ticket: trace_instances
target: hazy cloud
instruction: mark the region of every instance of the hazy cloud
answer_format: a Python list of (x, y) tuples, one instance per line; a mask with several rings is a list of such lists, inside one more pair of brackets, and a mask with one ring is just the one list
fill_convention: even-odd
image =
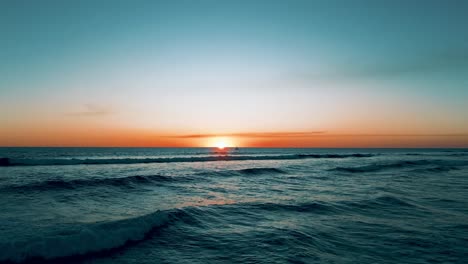
[(200, 138), (221, 137), (238, 137), (261, 138), (265, 138), (288, 137), (309, 137), (314, 135), (323, 134), (327, 132), (321, 131), (313, 131), (311, 132), (255, 132), (233, 133), (211, 134), (193, 134), (183, 135), (169, 136), (175, 138)]
[(231, 133), (209, 134), (190, 134), (182, 135), (166, 136), (172, 138), (206, 138), (219, 137), (262, 138), (282, 138), (305, 137), (464, 137), (468, 136), (468, 133), (453, 133), (431, 134), (388, 134), (368, 134), (364, 133), (360, 134), (358, 133), (354, 134), (332, 133), (328, 133), (325, 131), (312, 131), (310, 132), (255, 132)]

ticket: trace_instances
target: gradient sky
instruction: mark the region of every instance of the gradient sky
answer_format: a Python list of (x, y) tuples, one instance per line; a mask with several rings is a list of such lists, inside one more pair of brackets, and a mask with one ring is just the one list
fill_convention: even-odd
[(140, 1), (43, 1), (2, 0), (0, 6), (0, 146), (210, 146), (223, 139), (228, 145), (248, 146), (313, 147), (468, 147), (468, 1), (397, 1), (312, 1)]

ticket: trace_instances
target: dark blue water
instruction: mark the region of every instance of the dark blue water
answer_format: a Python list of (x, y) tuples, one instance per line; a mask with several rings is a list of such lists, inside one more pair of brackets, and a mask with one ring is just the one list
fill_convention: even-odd
[(460, 149), (261, 149), (245, 148), (222, 151), (204, 148), (169, 149), (149, 148), (0, 148), (0, 170), (0, 262), (103, 263), (468, 263), (468, 150)]

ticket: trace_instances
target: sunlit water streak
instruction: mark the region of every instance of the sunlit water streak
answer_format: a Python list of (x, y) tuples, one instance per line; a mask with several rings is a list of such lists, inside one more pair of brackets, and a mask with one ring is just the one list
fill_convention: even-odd
[(0, 262), (28, 262), (155, 263), (386, 263), (466, 262), (468, 252), (468, 151), (461, 149), (444, 150), (374, 149), (261, 149), (245, 148), (222, 151), (203, 148), (172, 149), (144, 148), (0, 148), (0, 157), (5, 157), (0, 170)]

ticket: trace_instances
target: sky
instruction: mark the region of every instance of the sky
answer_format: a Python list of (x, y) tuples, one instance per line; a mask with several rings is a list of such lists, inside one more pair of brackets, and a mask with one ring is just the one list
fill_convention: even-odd
[(247, 147), (468, 147), (468, 1), (377, 0), (361, 1), (310, 0), (228, 1), (202, 0), (146, 1), (142, 0), (52, 1), (2, 0), (0, 8), (0, 146), (116, 146), (207, 147), (219, 145)]

